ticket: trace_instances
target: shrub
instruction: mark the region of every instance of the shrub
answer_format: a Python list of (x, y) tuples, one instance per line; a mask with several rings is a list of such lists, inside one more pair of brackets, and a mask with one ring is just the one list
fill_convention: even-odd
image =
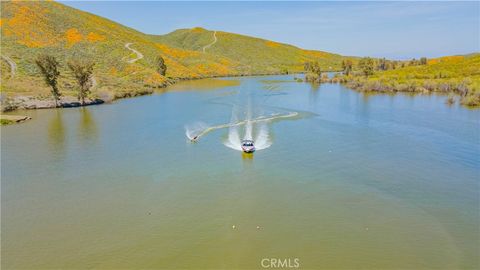
[(470, 93), (467, 95), (463, 97), (462, 97), (460, 101), (462, 105), (469, 106), (480, 106), (480, 93), (476, 92), (477, 93)]

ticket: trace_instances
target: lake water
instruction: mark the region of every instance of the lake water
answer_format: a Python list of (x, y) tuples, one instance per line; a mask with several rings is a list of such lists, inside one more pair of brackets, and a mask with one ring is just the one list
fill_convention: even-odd
[[(1, 128), (1, 151), (2, 269), (25, 268), (82, 268), (162, 268), (259, 269), (264, 258), (299, 260), (301, 269), (452, 269), (479, 268), (480, 111), (445, 104), (446, 97), (435, 95), (364, 95), (335, 84), (314, 85), (293, 82), (293, 75), (232, 78), (185, 82), (155, 94), (93, 107), (21, 112), (34, 117), (28, 122)], [(270, 116), (270, 121), (253, 122), (253, 139), (262, 133), (270, 146), (249, 156), (227, 147), (232, 129), (227, 124)], [(208, 131), (194, 143), (185, 138), (185, 127), (193, 131), (224, 124), (228, 127)], [(244, 124), (234, 128), (242, 139), (247, 129)]]

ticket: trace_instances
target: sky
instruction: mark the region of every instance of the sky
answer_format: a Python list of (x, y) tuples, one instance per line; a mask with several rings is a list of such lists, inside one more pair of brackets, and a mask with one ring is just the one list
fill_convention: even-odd
[(144, 2), (118, 1), (90, 1), (86, 2), (68, 1), (62, 3), (78, 9), (99, 15), (148, 34), (164, 34), (180, 28), (203, 27), (207, 29), (237, 33), (294, 45), (302, 48), (326, 51), (344, 55), (361, 56), (386, 57), (392, 59), (404, 59), (462, 54), (480, 51), (480, 1), (466, 2), (315, 2), (168, 2), (148, 1)]

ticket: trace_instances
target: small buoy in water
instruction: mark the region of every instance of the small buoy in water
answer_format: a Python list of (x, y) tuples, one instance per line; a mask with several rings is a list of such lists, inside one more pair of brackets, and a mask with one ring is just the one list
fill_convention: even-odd
[(369, 230), (368, 226), (366, 229), (367, 230)]
[(260, 226), (256, 226), (257, 229), (260, 229)]
[(234, 225), (232, 225), (232, 229), (235, 229), (237, 227)]
[(329, 150), (329, 153), (333, 152), (331, 151), (333, 150)]

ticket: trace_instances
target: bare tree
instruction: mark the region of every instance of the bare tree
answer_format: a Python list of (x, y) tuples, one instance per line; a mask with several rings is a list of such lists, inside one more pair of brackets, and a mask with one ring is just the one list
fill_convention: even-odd
[(51, 92), (54, 98), (55, 102), (55, 106), (58, 107), (58, 102), (60, 98), (61, 94), (58, 88), (57, 83), (58, 77), (60, 76), (60, 72), (58, 70), (60, 64), (54, 56), (48, 55), (40, 55), (35, 61), (41, 72), (44, 77), (46, 84), (51, 87)]

